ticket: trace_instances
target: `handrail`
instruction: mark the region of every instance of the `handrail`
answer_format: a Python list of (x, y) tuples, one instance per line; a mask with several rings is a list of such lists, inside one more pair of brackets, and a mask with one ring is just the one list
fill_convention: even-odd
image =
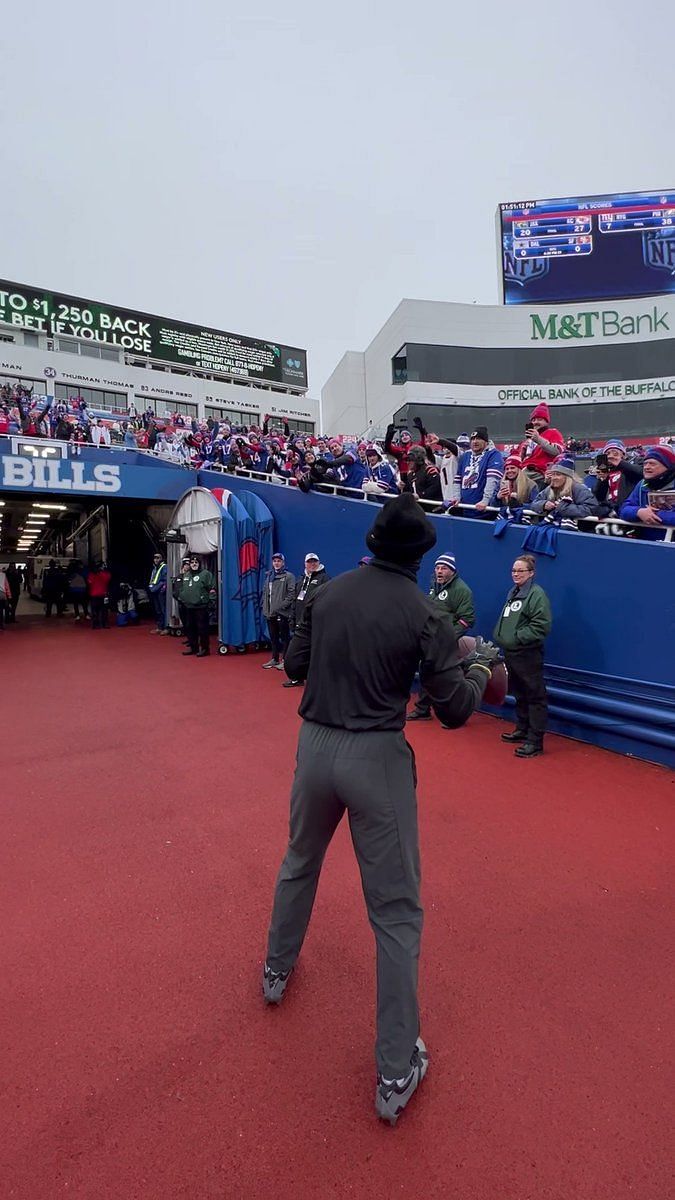
[[(118, 444), (94, 446), (90, 443), (83, 443), (87, 448), (106, 451), (137, 453), (154, 458), (183, 470), (206, 470), (227, 475), (232, 474), (236, 476), (278, 486), (297, 488), (297, 479), (289, 477), (238, 467), (231, 468), (217, 463), (196, 467), (189, 461), (181, 462), (169, 455), (143, 447), (128, 447)], [(479, 511), (476, 505), (457, 501), (447, 510), (443, 502), (419, 499), (418, 503), (432, 515), (494, 520), (500, 512), (500, 506), (489, 505)], [(324, 494), (370, 503), (383, 503), (394, 493), (364, 493), (361, 488), (352, 488), (336, 483), (321, 482), (312, 485), (312, 490)], [(593, 532), (597, 525), (606, 521), (628, 530), (644, 531), (645, 526), (638, 522), (630, 522), (617, 517), (599, 518), (595, 515), (578, 518), (580, 532)], [(4, 437), (40, 444), (46, 442), (63, 447), (76, 456), (81, 448), (80, 444), (49, 438), (37, 438), (13, 433), (0, 435), (0, 447)], [(664, 537), (653, 543), (675, 545), (675, 527), (663, 527)], [(538, 524), (544, 516), (527, 509), (530, 524)]]

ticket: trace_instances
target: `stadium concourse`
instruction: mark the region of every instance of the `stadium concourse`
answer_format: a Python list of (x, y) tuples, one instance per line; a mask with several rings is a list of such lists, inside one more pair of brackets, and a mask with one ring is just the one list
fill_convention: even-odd
[(199, 1200), (203, 1197), (407, 1195), (479, 1200), (503, 1197), (539, 1200), (666, 1200), (669, 1172), (666, 996), (673, 993), (668, 828), (671, 777), (661, 768), (551, 735), (545, 757), (523, 765), (498, 740), (494, 718), (478, 713), (461, 731), (444, 732), (436, 721), (410, 730), (418, 764), (426, 923), (421, 964), (422, 1029), (432, 1055), (428, 1079), (394, 1131), (378, 1123), (373, 1112), (374, 954), (345, 823), (330, 849), (313, 922), (292, 988), (281, 1010), (263, 1008), (259, 973), (274, 879), (286, 833), (289, 789), (297, 730), (297, 693), (280, 689), (276, 672), (260, 672), (260, 653), (188, 663), (143, 629), (111, 628), (106, 635), (26, 617), (3, 639), (6, 705), (2, 858), (3, 932), (0, 971), (3, 1020), (3, 1196), (33, 1200), (66, 1195), (91, 1200)]

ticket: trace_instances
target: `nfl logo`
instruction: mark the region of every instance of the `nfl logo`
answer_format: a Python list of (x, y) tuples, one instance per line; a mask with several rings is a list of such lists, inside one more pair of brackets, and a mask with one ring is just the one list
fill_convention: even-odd
[(503, 254), (503, 273), (505, 283), (514, 283), (524, 288), (532, 282), (548, 274), (550, 267), (550, 259), (528, 258), (519, 258), (514, 251), (512, 243), (513, 239), (510, 237), (505, 239)]
[(675, 274), (675, 228), (665, 227), (657, 231), (643, 234), (642, 241), (643, 261), (647, 267), (665, 271), (672, 275)]

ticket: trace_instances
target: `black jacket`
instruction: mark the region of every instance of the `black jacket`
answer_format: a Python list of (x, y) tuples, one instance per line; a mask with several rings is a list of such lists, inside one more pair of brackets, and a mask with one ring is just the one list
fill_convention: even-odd
[(421, 681), (440, 720), (452, 728), (463, 725), (480, 702), (488, 678), (484, 670), (473, 668), (465, 675), (458, 658), (456, 637), (446, 615), (420, 591), (411, 570), (376, 560), (368, 566), (351, 571), (331, 581), (330, 586), (317, 589), (286, 652), (284, 666), (290, 679), (308, 680), (299, 710), (302, 717), (312, 722), (357, 732), (403, 730), (412, 683), (419, 664)]
[(443, 497), (440, 473), (435, 466), (427, 465), (421, 470), (413, 473), (409, 471), (404, 489), (408, 491), (414, 491), (418, 499), (430, 501), (441, 501)]
[[(617, 502), (611, 507), (618, 512), (639, 481), (643, 478), (642, 467), (623, 460), (615, 467), (610, 468), (611, 472), (618, 471), (622, 474), (619, 482)], [(609, 480), (596, 479), (591, 490), (600, 504), (605, 506), (611, 512), (608, 500)]]
[(318, 571), (308, 574), (304, 574), (296, 580), (294, 602), (294, 624), (298, 626), (306, 605), (313, 597), (317, 589), (328, 582), (331, 579), (322, 565)]

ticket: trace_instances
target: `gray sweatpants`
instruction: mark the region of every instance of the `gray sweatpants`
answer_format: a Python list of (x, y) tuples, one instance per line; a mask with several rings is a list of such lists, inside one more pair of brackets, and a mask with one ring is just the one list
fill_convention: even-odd
[(375, 936), (377, 952), (377, 1069), (388, 1078), (406, 1075), (419, 1030), (417, 994), (418, 964), (423, 915), (419, 900), (420, 873), (414, 757), (401, 732), (354, 733), (305, 722), (300, 732), (296, 771), (291, 793), (289, 845), (278, 875), (268, 941), (267, 960), (273, 971), (285, 971), (294, 966), (306, 934), (325, 852), (346, 809), (360, 871), (368, 915)]

